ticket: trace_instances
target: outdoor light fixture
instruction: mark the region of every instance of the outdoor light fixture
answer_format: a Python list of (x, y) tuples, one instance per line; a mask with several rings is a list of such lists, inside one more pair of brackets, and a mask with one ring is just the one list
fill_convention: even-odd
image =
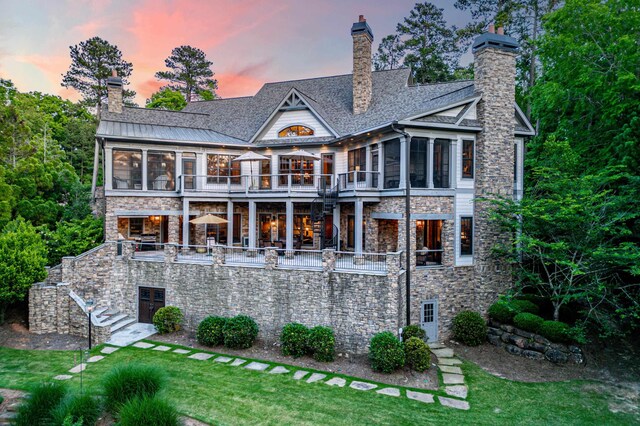
[(94, 303), (93, 299), (90, 299), (85, 302), (86, 307), (86, 311), (88, 314), (88, 337), (89, 343), (88, 341), (89, 350), (91, 350), (92, 346), (92, 332), (91, 327), (92, 313), (94, 309)]

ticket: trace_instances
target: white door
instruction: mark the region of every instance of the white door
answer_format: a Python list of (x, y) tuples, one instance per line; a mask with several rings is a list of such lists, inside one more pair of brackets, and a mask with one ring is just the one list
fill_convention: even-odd
[(438, 306), (437, 299), (433, 299), (431, 300), (423, 301), (421, 304), (421, 326), (425, 331), (428, 340), (426, 341), (429, 343), (438, 342)]

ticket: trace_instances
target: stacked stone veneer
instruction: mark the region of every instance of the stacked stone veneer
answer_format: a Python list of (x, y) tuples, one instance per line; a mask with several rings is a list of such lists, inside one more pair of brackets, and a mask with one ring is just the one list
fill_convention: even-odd
[(584, 356), (582, 350), (578, 347), (574, 345), (566, 345), (559, 343), (554, 343), (542, 336), (522, 330), (513, 326), (500, 323), (491, 319), (488, 330), (488, 341), (494, 345), (500, 347), (504, 347), (506, 351), (512, 354), (517, 355), (536, 360), (546, 360), (557, 364), (566, 363), (570, 361), (580, 365), (584, 362)]
[(166, 305), (178, 306), (185, 313), (185, 328), (193, 331), (201, 320), (208, 315), (231, 316), (245, 314), (252, 316), (260, 326), (260, 337), (268, 341), (276, 341), (284, 325), (290, 322), (299, 322), (309, 326), (326, 325), (335, 329), (337, 349), (354, 353), (364, 353), (373, 334), (382, 331), (396, 331), (401, 327), (403, 290), (400, 255), (388, 255), (386, 274), (347, 273), (334, 271), (335, 255), (330, 249), (323, 252), (323, 270), (278, 269), (276, 250), (267, 250), (267, 264), (263, 268), (223, 265), (221, 253), (214, 252), (212, 265), (176, 262), (177, 246), (166, 245), (164, 261), (134, 260), (131, 255), (133, 251), (131, 244), (123, 243), (123, 256), (116, 256), (116, 243), (106, 243), (98, 249), (82, 258), (65, 258), (62, 267), (62, 277), (68, 281), (62, 286), (35, 285), (30, 292), (30, 327), (36, 333), (55, 332), (84, 335), (86, 320), (85, 314), (73, 310), (73, 302), (68, 295), (71, 289), (86, 299), (90, 297), (97, 301), (96, 306), (112, 308), (136, 318), (138, 287), (157, 287), (166, 289)]

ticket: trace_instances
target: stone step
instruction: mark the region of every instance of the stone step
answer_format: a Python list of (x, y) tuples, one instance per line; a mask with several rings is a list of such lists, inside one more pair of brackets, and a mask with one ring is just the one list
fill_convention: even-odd
[(94, 310), (92, 314), (95, 318), (97, 318), (104, 314), (108, 309), (107, 307), (102, 307)]
[(132, 318), (128, 317), (124, 318), (111, 326), (111, 332), (112, 334), (118, 331), (121, 331), (128, 326), (132, 324), (136, 323), (136, 320)]
[(122, 319), (126, 318), (128, 316), (125, 314), (118, 314), (116, 315), (99, 318), (99, 323), (98, 325), (102, 326), (106, 326), (111, 325)]

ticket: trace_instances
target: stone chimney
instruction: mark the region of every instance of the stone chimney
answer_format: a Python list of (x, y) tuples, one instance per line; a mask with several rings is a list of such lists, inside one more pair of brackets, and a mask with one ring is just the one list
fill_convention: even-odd
[(107, 79), (108, 99), (108, 111), (114, 113), (122, 113), (123, 109), (123, 86), (122, 79), (117, 75), (117, 71), (114, 69), (112, 72), (112, 76)]
[[(481, 95), (481, 99), (477, 105), (477, 118), (483, 130), (476, 137), (475, 156), (475, 198), (491, 199), (498, 197), (512, 197), (514, 192), (514, 171), (515, 91), (516, 62), (519, 46), (516, 40), (503, 34), (502, 27), (496, 31), (492, 24), (488, 32), (479, 36), (474, 40), (472, 50), (474, 57), (474, 83), (476, 94)], [(509, 244), (510, 236), (501, 231), (495, 223), (490, 220), (490, 203), (478, 200), (474, 204), (473, 235), (473, 246), (477, 310), (484, 312), (497, 296), (511, 286), (512, 280), (508, 265), (492, 255), (492, 249), (497, 244)]]
[(371, 102), (372, 94), (372, 50), (373, 34), (363, 15), (360, 15), (358, 21), (352, 25), (351, 32), (353, 40), (353, 114), (359, 114), (366, 112)]

